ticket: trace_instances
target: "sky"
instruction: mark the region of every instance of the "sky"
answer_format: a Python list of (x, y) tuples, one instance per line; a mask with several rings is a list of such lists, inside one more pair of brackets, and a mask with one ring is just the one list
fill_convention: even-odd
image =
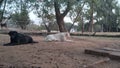
[(120, 4), (120, 0), (118, 0), (119, 5)]
[(39, 25), (39, 21), (40, 22), (38, 17), (32, 12), (29, 13), (30, 20), (34, 21), (34, 25), (35, 24)]
[[(39, 25), (41, 24), (39, 24), (40, 20), (33, 12), (30, 12), (29, 15), (30, 19), (35, 22), (33, 23)], [(66, 22), (71, 22), (72, 23), (71, 19), (69, 17), (65, 17), (64, 20)]]

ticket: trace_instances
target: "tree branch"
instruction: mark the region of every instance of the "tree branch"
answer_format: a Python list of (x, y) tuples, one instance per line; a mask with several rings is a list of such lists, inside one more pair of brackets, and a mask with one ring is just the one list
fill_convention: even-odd
[(0, 7), (1, 5), (4, 0), (0, 0)]
[(62, 15), (64, 18), (70, 10), (71, 6), (70, 7), (70, 2), (67, 3), (67, 8), (66, 9)]
[(56, 15), (60, 15), (60, 10), (58, 2), (55, 0), (54, 1), (54, 6)]
[(6, 6), (7, 0), (5, 0), (5, 1), (2, 12), (0, 18), (0, 23), (2, 21), (5, 10)]
[[(81, 8), (78, 12), (77, 15), (73, 21), (73, 23), (68, 30), (69, 32), (71, 29), (74, 25), (78, 17), (79, 17), (82, 10), (85, 4), (85, 2), (84, 2)], [(70, 16), (70, 18), (71, 18), (71, 17)]]

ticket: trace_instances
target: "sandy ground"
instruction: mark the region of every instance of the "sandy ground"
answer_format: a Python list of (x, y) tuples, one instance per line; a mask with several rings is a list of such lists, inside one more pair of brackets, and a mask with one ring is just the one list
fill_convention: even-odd
[[(98, 61), (101, 60), (105, 59), (107, 57), (101, 57), (85, 54), (84, 53), (84, 49), (87, 48), (97, 48), (108, 47), (113, 48), (120, 49), (120, 38), (111, 38), (89, 37), (78, 37), (76, 36), (72, 37), (73, 42), (46, 42), (44, 41), (44, 37), (40, 36), (32, 36), (34, 40), (39, 42), (40, 43), (30, 44), (21, 45), (13, 46), (4, 46), (2, 45), (9, 42), (9, 36), (5, 35), (0, 35), (0, 68), (13, 68), (11, 67), (20, 68), (85, 68), (82, 66), (87, 65), (88, 65)], [(103, 63), (97, 64), (92, 66), (91, 68), (120, 68), (120, 62), (114, 60), (110, 60), (110, 61)]]

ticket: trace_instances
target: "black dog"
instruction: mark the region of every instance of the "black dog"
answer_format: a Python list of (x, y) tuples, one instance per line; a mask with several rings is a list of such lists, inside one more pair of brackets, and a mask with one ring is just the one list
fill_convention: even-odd
[(34, 43), (38, 43), (34, 41), (33, 41), (32, 37), (31, 37), (27, 35), (22, 34), (15, 31), (11, 31), (7, 34), (10, 36), (10, 43), (6, 44), (4, 44), (4, 46), (17, 45), (23, 44)]

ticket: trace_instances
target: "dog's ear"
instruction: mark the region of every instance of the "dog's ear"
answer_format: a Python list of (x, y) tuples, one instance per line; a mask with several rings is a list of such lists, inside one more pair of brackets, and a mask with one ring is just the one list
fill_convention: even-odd
[(19, 33), (16, 31), (10, 31), (8, 34), (11, 35)]

